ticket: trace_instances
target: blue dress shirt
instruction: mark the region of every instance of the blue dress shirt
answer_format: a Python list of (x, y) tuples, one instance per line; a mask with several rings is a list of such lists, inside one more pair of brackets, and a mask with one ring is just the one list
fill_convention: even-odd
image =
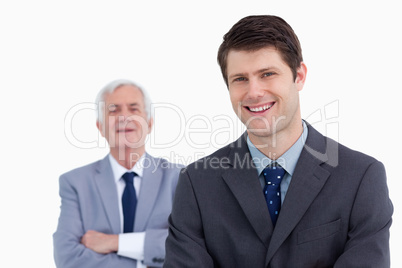
[[(299, 139), (282, 155), (275, 161), (279, 164), (285, 169), (286, 173), (281, 182), (281, 203), (283, 204), (284, 199), (291, 181), (295, 168), (304, 145), (307, 138), (308, 133), (308, 129), (306, 123), (302, 120), (303, 128), (303, 132)], [(247, 143), (253, 162), (257, 169), (262, 189), (264, 188), (265, 184), (265, 180), (262, 172), (267, 165), (271, 164), (273, 160), (272, 160), (265, 155), (259, 150), (255, 146), (247, 135)]]

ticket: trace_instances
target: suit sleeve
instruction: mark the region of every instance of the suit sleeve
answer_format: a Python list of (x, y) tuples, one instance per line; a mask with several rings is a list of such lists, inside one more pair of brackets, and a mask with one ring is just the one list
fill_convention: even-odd
[(390, 235), (389, 230), (392, 222), (393, 206), (389, 198), (388, 190), (386, 182), (386, 174), (383, 164), (379, 162), (375, 162), (369, 166), (361, 182), (353, 207), (349, 225), (348, 240), (343, 253), (338, 259), (334, 267), (336, 268), (347, 267), (364, 267), (381, 268), (390, 267), (390, 262), (389, 239)]
[(144, 263), (142, 264), (152, 267), (162, 267), (165, 256), (165, 244), (166, 238), (168, 234), (168, 228), (164, 229), (148, 229), (144, 232), (137, 232), (133, 233), (119, 234), (119, 250), (117, 254), (125, 257), (140, 260)]
[[(168, 234), (168, 227), (167, 218), (162, 219), (164, 220), (159, 220), (159, 222), (163, 222), (163, 227), (155, 228), (148, 228), (145, 230), (144, 255), (143, 264), (149, 267), (162, 267), (164, 264), (166, 253), (166, 249), (165, 244)], [(171, 213), (172, 205), (171, 203), (176, 191), (180, 170), (184, 166), (174, 166), (176, 167), (167, 169), (168, 174), (164, 175), (172, 182), (169, 185), (169, 190), (165, 189), (166, 193), (171, 200), (165, 200), (165, 205), (169, 207), (169, 214)]]
[(144, 244), (144, 258), (143, 263), (150, 267), (162, 267), (163, 263), (165, 259), (165, 242), (168, 235), (168, 229), (148, 229), (146, 232)]
[(172, 212), (169, 218), (169, 234), (166, 243), (166, 258), (164, 267), (185, 267), (204, 268), (213, 267), (213, 260), (207, 251), (204, 236), (202, 224), (202, 218), (194, 191), (189, 175), (185, 169), (180, 174), (179, 180), (173, 204)]
[(61, 208), (59, 220), (57, 229), (53, 236), (54, 250), (54, 257), (57, 268), (70, 268), (83, 267), (90, 268), (111, 267), (117, 262), (120, 257), (115, 254), (99, 254), (87, 248), (79, 242), (84, 234), (84, 229), (79, 205), (78, 196), (75, 188), (71, 185), (66, 177), (61, 176), (59, 182), (60, 186)]

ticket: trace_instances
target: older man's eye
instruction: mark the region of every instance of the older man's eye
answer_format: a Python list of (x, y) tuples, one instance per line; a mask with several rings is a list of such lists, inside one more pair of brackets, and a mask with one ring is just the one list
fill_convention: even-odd
[(111, 105), (108, 106), (108, 111), (111, 112), (116, 112), (117, 108), (116, 105), (111, 104)]

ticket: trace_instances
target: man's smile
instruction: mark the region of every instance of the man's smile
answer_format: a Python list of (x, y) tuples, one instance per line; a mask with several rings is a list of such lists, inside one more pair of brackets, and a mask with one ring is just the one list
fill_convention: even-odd
[(131, 128), (124, 128), (120, 129), (117, 129), (116, 132), (119, 133), (126, 133), (135, 131), (135, 129)]
[(271, 102), (269, 103), (268, 103), (260, 105), (248, 106), (244, 106), (246, 109), (254, 113), (262, 113), (270, 109), (274, 106), (275, 102)]

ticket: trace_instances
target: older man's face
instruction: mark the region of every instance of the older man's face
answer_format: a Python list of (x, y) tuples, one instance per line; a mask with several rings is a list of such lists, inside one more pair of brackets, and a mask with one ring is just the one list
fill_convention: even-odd
[(148, 120), (142, 92), (137, 88), (131, 85), (123, 85), (115, 90), (114, 92), (106, 95), (105, 100), (104, 122), (98, 122), (98, 127), (102, 134), (107, 140), (111, 149), (125, 147), (138, 148), (144, 146), (146, 136), (150, 133), (152, 125), (152, 120)]

